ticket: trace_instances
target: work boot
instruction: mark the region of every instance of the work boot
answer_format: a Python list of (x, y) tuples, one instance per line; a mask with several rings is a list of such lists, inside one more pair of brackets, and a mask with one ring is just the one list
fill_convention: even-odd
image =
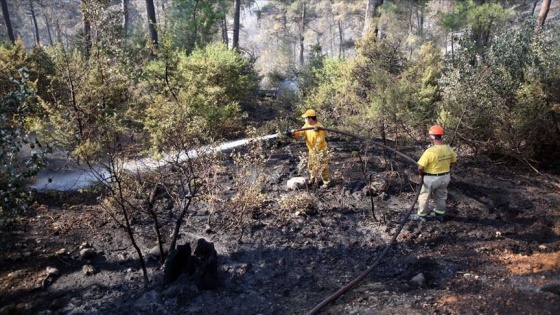
[(426, 218), (417, 214), (411, 214), (410, 217), (411, 220), (415, 221), (426, 222)]

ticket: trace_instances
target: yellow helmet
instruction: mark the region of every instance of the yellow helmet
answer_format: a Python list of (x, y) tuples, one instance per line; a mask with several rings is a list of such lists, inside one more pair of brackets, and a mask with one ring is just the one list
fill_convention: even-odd
[(316, 117), (316, 113), (315, 110), (311, 109), (308, 109), (301, 117), (305, 118), (310, 117)]

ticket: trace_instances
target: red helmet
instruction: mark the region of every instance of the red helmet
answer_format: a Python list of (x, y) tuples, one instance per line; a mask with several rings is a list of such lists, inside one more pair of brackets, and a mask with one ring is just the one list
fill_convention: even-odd
[(442, 127), (438, 125), (433, 125), (435, 126), (430, 127), (429, 132), (430, 135), (444, 135), (444, 131)]

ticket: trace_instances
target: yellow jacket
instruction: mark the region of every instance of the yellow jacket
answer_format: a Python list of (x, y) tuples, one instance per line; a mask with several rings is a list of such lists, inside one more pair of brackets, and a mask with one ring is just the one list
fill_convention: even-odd
[[(297, 139), (301, 138), (302, 136), (305, 137), (307, 147), (310, 153), (311, 154), (328, 149), (327, 148), (326, 135), (326, 130), (321, 130), (317, 131), (310, 129), (311, 130), (298, 131), (294, 133), (294, 137)], [(307, 123), (301, 128), (316, 127), (324, 127), (319, 121), (315, 125), (311, 125)]]

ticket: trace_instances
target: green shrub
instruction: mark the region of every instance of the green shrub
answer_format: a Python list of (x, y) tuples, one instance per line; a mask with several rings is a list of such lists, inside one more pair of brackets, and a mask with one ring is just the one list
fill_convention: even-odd
[(498, 34), (493, 40), (484, 57), (473, 63), (475, 52), (467, 44), (454, 61), (454, 65), (447, 70), (444, 79), (444, 88), (445, 104), (441, 117), (447, 120), (448, 125), (458, 130), (457, 138), (479, 151), (494, 154), (509, 156), (527, 161), (534, 159), (539, 160), (555, 152), (560, 145), (560, 134), (558, 127), (560, 96), (557, 88), (560, 81), (560, 52), (556, 33), (534, 35), (534, 24), (527, 24), (520, 28), (506, 30)]
[(51, 90), (53, 98), (42, 103), (46, 118), (35, 121), (35, 130), (39, 132), (41, 137), (51, 143), (55, 143), (71, 152), (71, 156), (77, 159), (95, 161), (103, 158), (108, 150), (112, 150), (119, 134), (123, 133), (125, 114), (128, 107), (129, 95), (128, 90), (129, 82), (126, 70), (110, 56), (110, 51), (93, 46), (94, 53), (90, 59), (85, 58), (79, 50), (66, 51), (61, 47), (52, 48), (50, 52), (56, 70), (55, 74), (48, 77), (53, 83)]
[(147, 81), (153, 84), (149, 87), (147, 103), (148, 103), (145, 127), (151, 138), (153, 147), (185, 147), (171, 142), (181, 139), (205, 141), (220, 138), (231, 138), (243, 130), (241, 122), (244, 116), (241, 111), (239, 104), (246, 95), (255, 91), (257, 84), (257, 76), (253, 70), (251, 63), (232, 50), (228, 50), (224, 44), (213, 44), (201, 49), (197, 49), (190, 55), (178, 53), (176, 59), (169, 58), (152, 61), (145, 69)]
[[(12, 78), (11, 86), (16, 88), (0, 99), (0, 216), (11, 215), (26, 210), (32, 196), (26, 185), (26, 180), (36, 175), (39, 170), (45, 165), (43, 156), (49, 149), (45, 149), (41, 152), (34, 152), (41, 143), (31, 138), (28, 131), (27, 119), (31, 111), (28, 100), (34, 96), (34, 92), (28, 84), (29, 76), (26, 69), (20, 69), (18, 79)], [(21, 152), (25, 149), (31, 150), (29, 154)]]

